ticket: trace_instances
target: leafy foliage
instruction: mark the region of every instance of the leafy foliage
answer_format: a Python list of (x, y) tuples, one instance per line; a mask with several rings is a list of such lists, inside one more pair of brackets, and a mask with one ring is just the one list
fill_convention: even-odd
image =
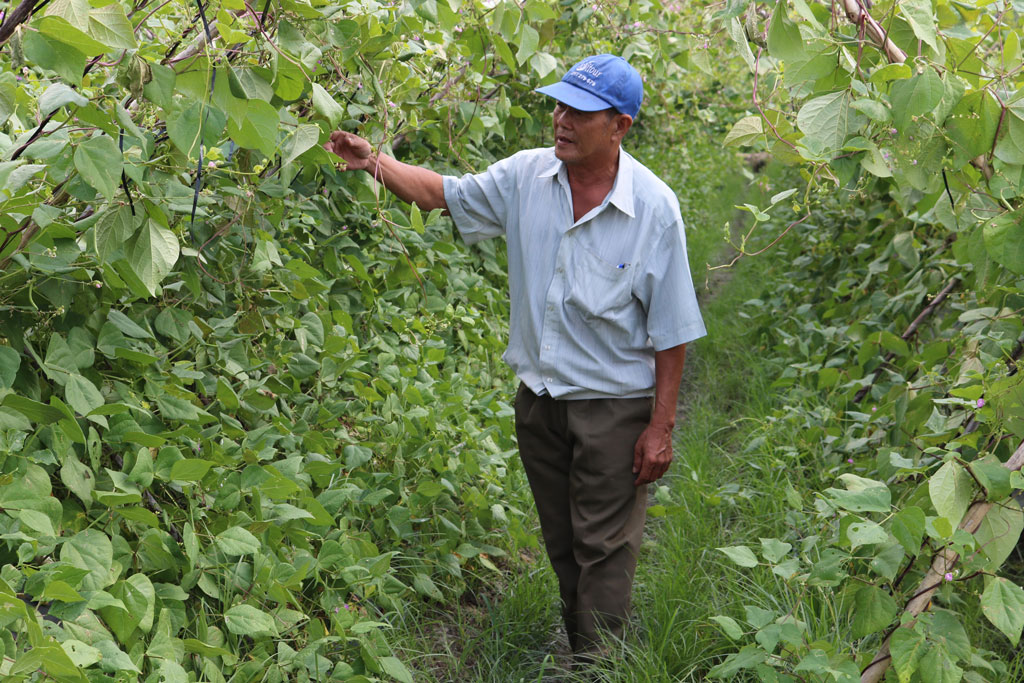
[(138, 3), (49, 0), (18, 25), (8, 11), (0, 60), (0, 340), (0, 582), (4, 651), (0, 672), (9, 678), (211, 680), (412, 680), (405, 664), (391, 655), (379, 615), (421, 599), (442, 600), (496, 570), (509, 546), (537, 543), (524, 524), (523, 479), (514, 466), (508, 372), (500, 362), (507, 316), (503, 249), (493, 243), (474, 256), (452, 243), (450, 227), (436, 215), (394, 205), (363, 175), (341, 173), (321, 145), (333, 128), (358, 129), (385, 150), (452, 171), (481, 167), (515, 147), (543, 143), (545, 106), (531, 88), (558, 77), (558, 68), (602, 46), (626, 54), (648, 74), (650, 120), (675, 109), (672, 91), (658, 86), (684, 76), (695, 40), (669, 29), (657, 3), (562, 5), (545, 2), (282, 2)]

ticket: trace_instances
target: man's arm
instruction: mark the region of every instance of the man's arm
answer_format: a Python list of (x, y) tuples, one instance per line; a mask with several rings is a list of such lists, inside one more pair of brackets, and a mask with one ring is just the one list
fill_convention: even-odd
[(444, 193), (442, 176), (431, 170), (403, 163), (387, 155), (376, 155), (368, 141), (356, 135), (341, 131), (334, 131), (331, 135), (330, 141), (323, 146), (347, 162), (346, 170), (365, 170), (406, 203), (415, 203), (422, 209), (428, 211), (436, 208), (447, 209)]
[(650, 423), (639, 438), (634, 450), (633, 472), (637, 477), (634, 484), (638, 486), (656, 481), (666, 472), (673, 458), (672, 447), (672, 431), (675, 423), (676, 405), (685, 358), (686, 344), (655, 352), (655, 403)]

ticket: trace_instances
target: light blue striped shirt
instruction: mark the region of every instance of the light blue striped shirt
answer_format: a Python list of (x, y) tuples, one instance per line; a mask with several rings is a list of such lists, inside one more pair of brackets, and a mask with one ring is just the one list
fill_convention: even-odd
[(627, 153), (620, 150), (619, 167), (612, 191), (601, 204), (574, 223), (567, 169), (550, 148), (523, 151), (492, 165), (484, 173), (444, 177), (444, 192), (450, 215), (468, 244), (506, 234), (511, 308), (509, 343), (503, 358), (534, 393), (569, 399), (646, 397), (654, 394), (654, 352), (691, 341), (707, 334), (697, 304), (687, 259), (683, 223), (675, 195), (667, 185)]

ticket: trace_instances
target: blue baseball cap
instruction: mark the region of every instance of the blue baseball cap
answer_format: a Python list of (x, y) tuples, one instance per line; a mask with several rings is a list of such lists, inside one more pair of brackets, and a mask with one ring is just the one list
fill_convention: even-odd
[(611, 107), (622, 113), (635, 118), (639, 112), (643, 97), (643, 83), (640, 74), (621, 57), (609, 54), (603, 54), (586, 58), (572, 67), (559, 82), (536, 89), (540, 93), (550, 96), (572, 108), (582, 111), (599, 111)]

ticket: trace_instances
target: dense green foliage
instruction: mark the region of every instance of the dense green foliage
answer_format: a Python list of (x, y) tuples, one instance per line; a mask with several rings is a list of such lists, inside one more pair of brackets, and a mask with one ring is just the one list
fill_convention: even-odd
[(508, 373), (499, 360), (507, 314), (502, 246), (492, 243), (473, 256), (452, 242), (449, 223), (394, 204), (362, 174), (343, 174), (320, 146), (334, 127), (353, 129), (408, 159), (463, 171), (544, 139), (547, 104), (531, 90), (586, 52), (601, 48), (625, 53), (650, 76), (645, 118), (674, 111), (676, 91), (662, 86), (684, 75), (692, 40), (667, 30), (659, 5), (438, 2), (189, 2), (29, 1), (30, 16), (6, 5), (0, 56), (0, 381), (0, 617), (4, 650), (0, 674), (17, 679), (281, 680), (411, 678), (383, 638), (379, 616), (421, 598), (437, 600), (460, 593), (474, 575), (494, 573), (509, 542), (534, 543), (519, 506), (525, 487), (512, 456)]
[(798, 0), (755, 15), (746, 3), (732, 3), (722, 18), (753, 71), (756, 112), (737, 122), (727, 141), (764, 147), (788, 163), (803, 164), (806, 186), (775, 194), (768, 209), (748, 206), (757, 227), (795, 234), (797, 247), (786, 287), (767, 292), (741, 309), (759, 329), (762, 350), (787, 368), (774, 385), (786, 398), (774, 419), (797, 440), (776, 452), (780, 468), (811, 459), (823, 471), (822, 491), (788, 490), (790, 535), (720, 548), (739, 567), (770, 569), (780, 595), (774, 610), (751, 604), (743, 614), (716, 618), (728, 636), (748, 644), (711, 672), (723, 678), (748, 670), (762, 680), (878, 680), (887, 666), (899, 681), (1006, 680), (1005, 666), (970, 641), (967, 614), (982, 614), (1015, 645), (1024, 626), (1024, 589), (1000, 573), (1020, 536), (1024, 515), (1010, 494), (1023, 481), (1005, 465), (1024, 438), (1024, 386), (1017, 371), (1022, 335), (1022, 169), (1019, 145), (1023, 129), (1020, 3), (958, 3), (909, 1), (876, 3), (871, 11), (887, 29), (888, 49), (879, 49), (842, 16)]

